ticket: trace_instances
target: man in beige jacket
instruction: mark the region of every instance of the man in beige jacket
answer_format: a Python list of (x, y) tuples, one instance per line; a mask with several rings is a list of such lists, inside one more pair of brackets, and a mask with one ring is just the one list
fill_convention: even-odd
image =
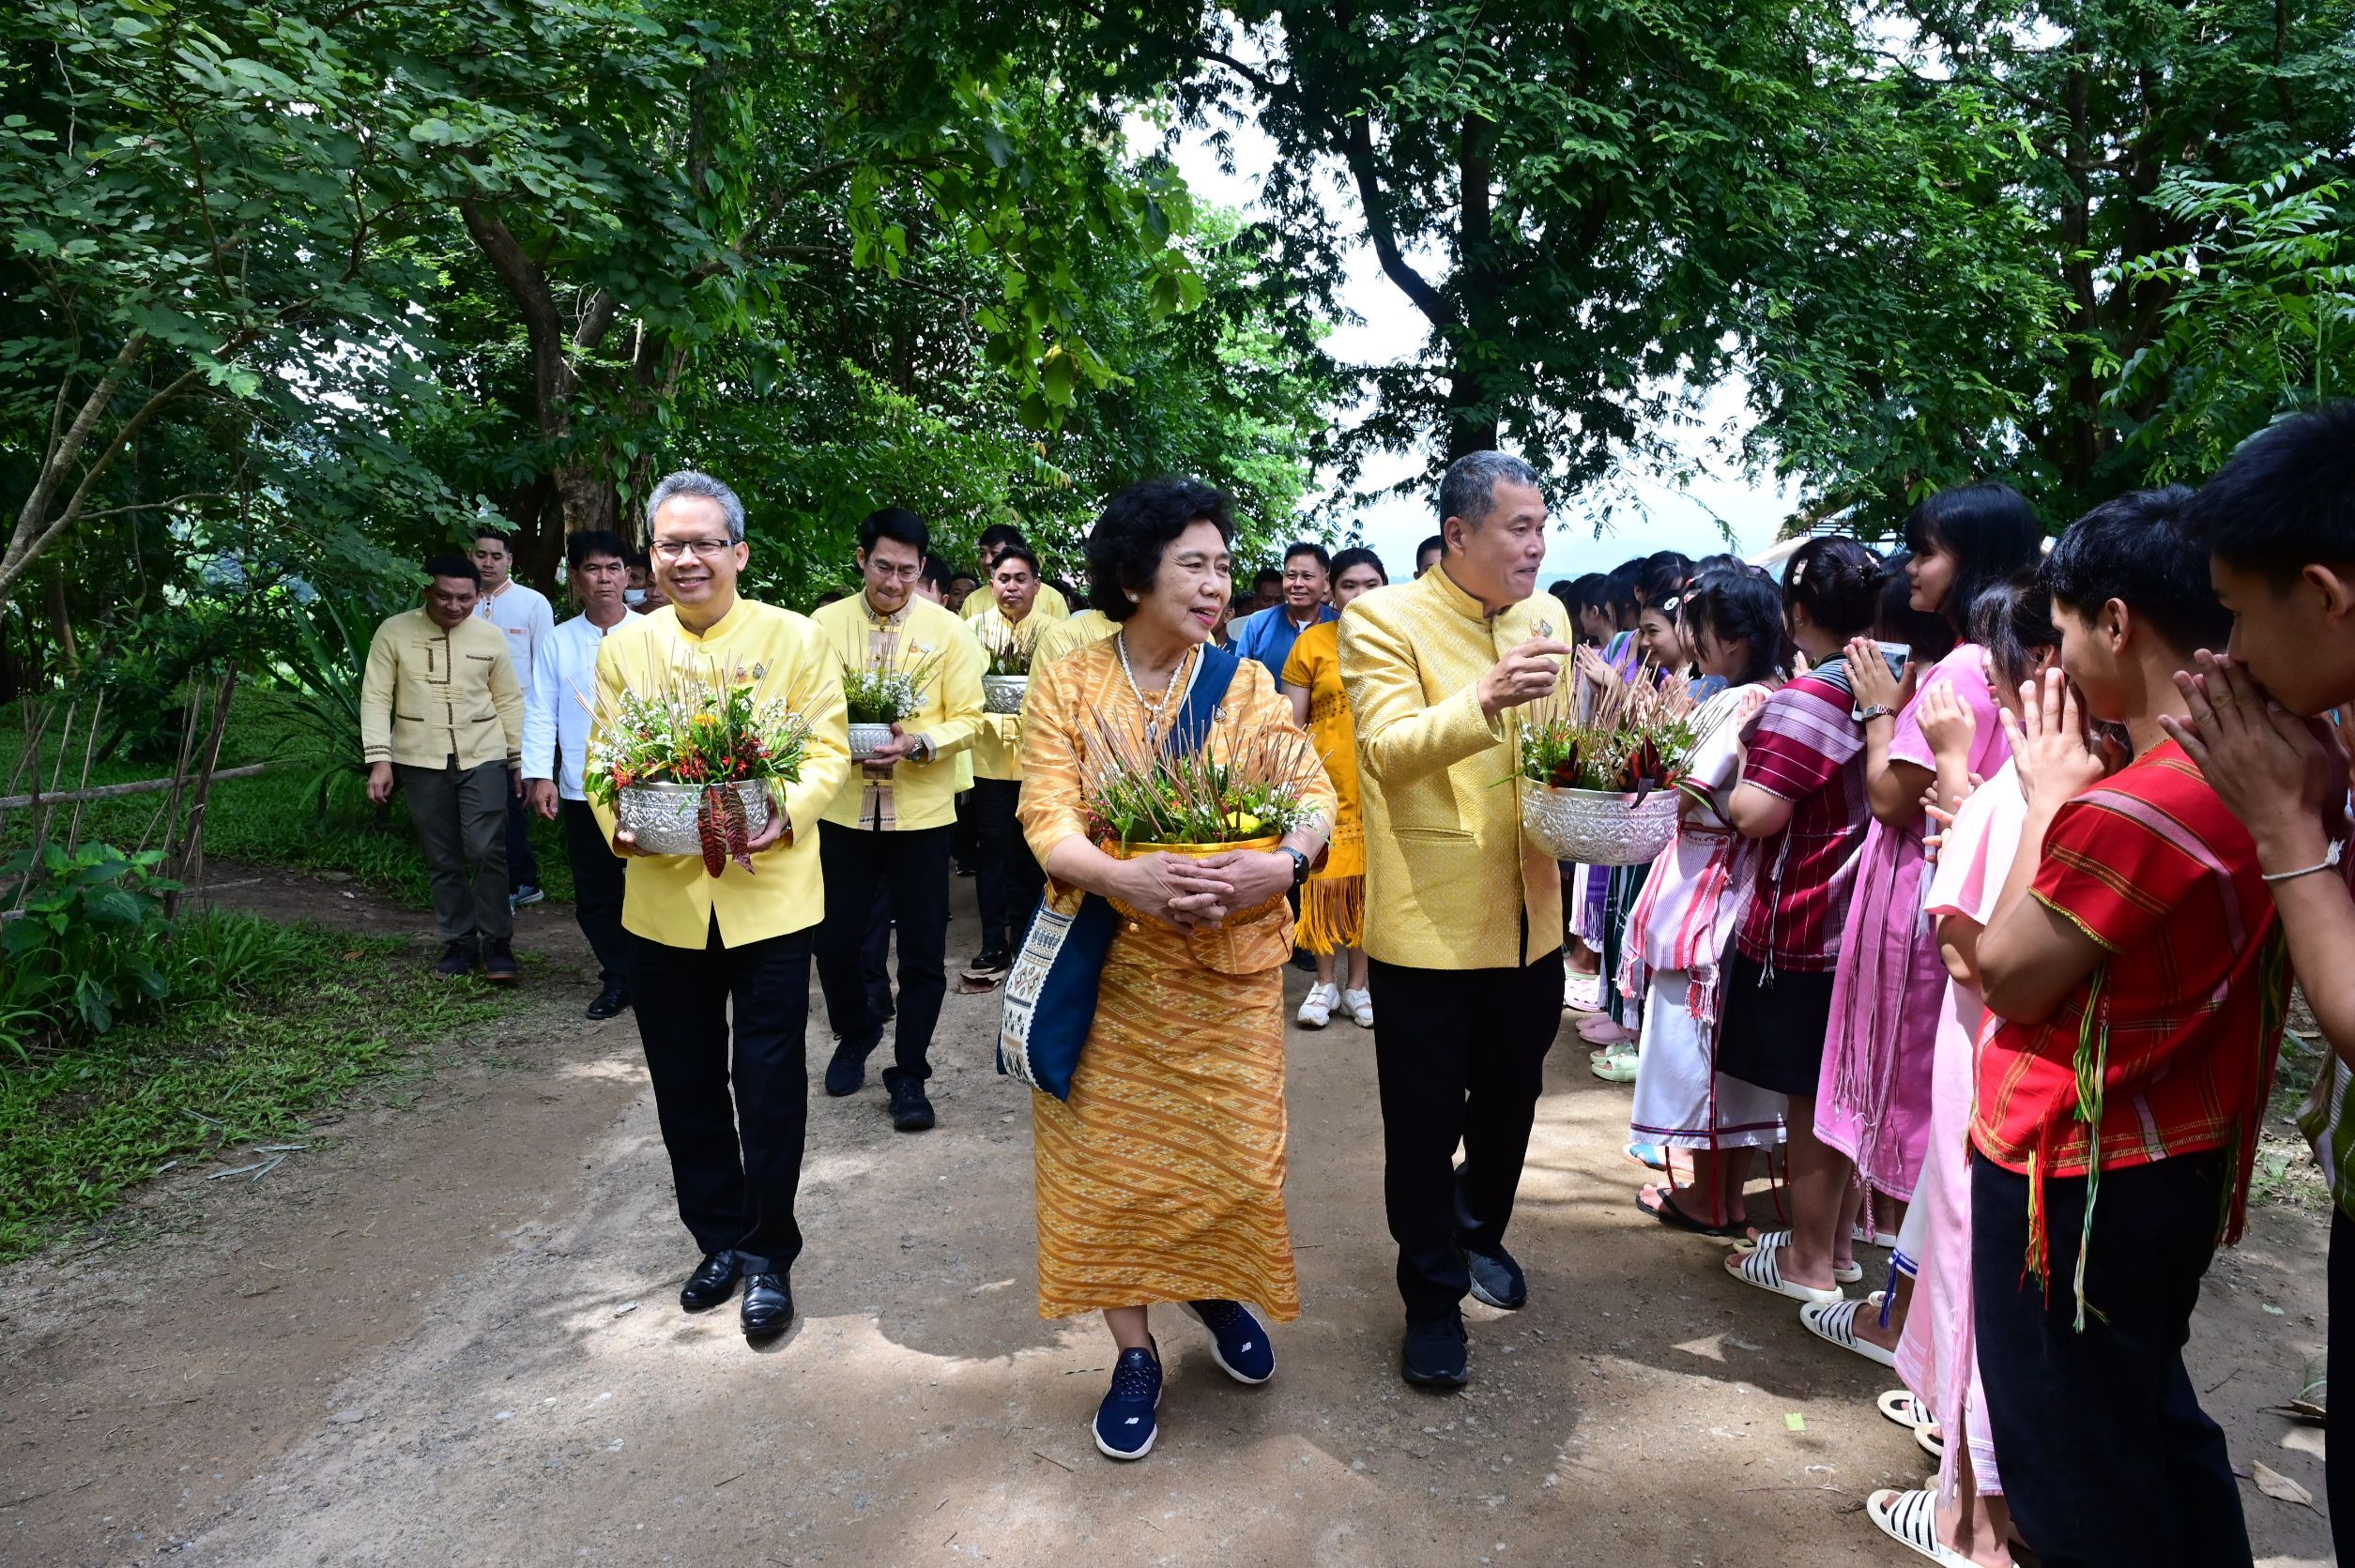
[(404, 794), (430, 869), (436, 919), (446, 948), (435, 972), (454, 977), (480, 968), (495, 982), (515, 981), (506, 850), (507, 801), (521, 790), (522, 699), (503, 632), (475, 615), (481, 577), (472, 560), (451, 552), (430, 559), (423, 605), (387, 619), (374, 634), (365, 670), (359, 717), (371, 802), (385, 805), (398, 784)]

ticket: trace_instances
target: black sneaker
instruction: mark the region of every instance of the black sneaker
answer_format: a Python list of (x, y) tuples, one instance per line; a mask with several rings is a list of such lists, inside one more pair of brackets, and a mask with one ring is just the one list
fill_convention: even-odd
[(485, 942), (482, 948), (482, 963), (485, 978), (493, 982), (512, 983), (518, 979), (518, 968), (508, 940), (493, 938)]
[(480, 955), (476, 944), (470, 940), (460, 939), (447, 942), (442, 956), (433, 971), (438, 976), (453, 978), (470, 974), (479, 967)]
[(865, 1084), (865, 1062), (874, 1046), (856, 1046), (846, 1041), (838, 1041), (824, 1074), (824, 1089), (829, 1096), (840, 1098), (855, 1093)]
[(913, 1076), (887, 1074), (890, 1098), (890, 1113), (895, 1129), (901, 1132), (919, 1132), (932, 1129), (935, 1125), (935, 1111), (924, 1090), (922, 1081)]
[(1472, 1296), (1485, 1304), (1504, 1310), (1516, 1310), (1526, 1304), (1527, 1287), (1524, 1274), (1517, 1261), (1500, 1248), (1492, 1254), (1464, 1249)]
[(978, 979), (994, 979), (1002, 977), (1010, 970), (1012, 959), (1008, 951), (1002, 947), (991, 947), (977, 955), (964, 972), (969, 977)]
[(1419, 1322), (1410, 1319), (1406, 1327), (1401, 1352), (1401, 1372), (1405, 1381), (1421, 1387), (1446, 1388), (1463, 1387), (1468, 1381), (1468, 1341), (1460, 1313), (1451, 1310), (1445, 1317)]

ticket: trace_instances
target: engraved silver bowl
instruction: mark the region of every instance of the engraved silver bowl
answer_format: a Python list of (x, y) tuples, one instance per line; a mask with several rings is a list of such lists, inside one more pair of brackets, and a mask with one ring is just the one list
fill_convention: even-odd
[[(673, 783), (650, 783), (624, 787), (618, 796), (618, 826), (632, 832), (641, 854), (701, 856), (703, 846), (696, 818), (704, 786)], [(732, 785), (744, 802), (750, 832), (756, 834), (766, 826), (773, 810), (767, 781), (750, 779)]]
[(982, 678), (985, 711), (999, 714), (1018, 714), (1021, 710), (1029, 677), (1025, 675), (985, 675)]
[(1524, 830), (1554, 859), (1590, 865), (1629, 866), (1650, 863), (1671, 844), (1675, 836), (1680, 796), (1675, 789), (1654, 789), (1639, 802), (1635, 794), (1553, 787), (1522, 780), (1522, 822)]
[(893, 738), (891, 724), (876, 723), (852, 723), (848, 725), (849, 755), (853, 761), (864, 761), (873, 756), (876, 752)]

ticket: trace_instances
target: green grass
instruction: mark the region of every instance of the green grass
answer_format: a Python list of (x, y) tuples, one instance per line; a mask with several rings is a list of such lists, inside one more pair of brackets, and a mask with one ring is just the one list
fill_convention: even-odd
[[(363, 885), (417, 908), (430, 907), (430, 878), (400, 798), (384, 813), (366, 804), (355, 782), (332, 790), (327, 818), (317, 816), (314, 778), (327, 764), (288, 719), (284, 694), (259, 686), (238, 691), (220, 761), (224, 769), (260, 761), (280, 764), (265, 775), (217, 783), (208, 804), (205, 846), (208, 860), (230, 859), (307, 872), (345, 873)], [(148, 832), (164, 797), (152, 795), (89, 803), (83, 812), (82, 837), (130, 850)], [(545, 890), (553, 898), (571, 899), (573, 890), (558, 824), (533, 818), (530, 833)], [(167, 776), (171, 763), (115, 760), (92, 769), (92, 785)], [(14, 708), (0, 724), (0, 793), (23, 753), (23, 736)], [(30, 830), (29, 814), (18, 810), (0, 825), (0, 860), (21, 846)], [(59, 788), (72, 788), (81, 769), (82, 737), (76, 735)], [(41, 784), (47, 789), (54, 758), (54, 729), (45, 751)]]
[(398, 954), (402, 943), (236, 916), (197, 936), (239, 953), (236, 973), (210, 995), (176, 1004), (161, 1021), (121, 1027), (89, 1043), (54, 1052), (29, 1065), (0, 1069), (0, 1261), (20, 1257), (92, 1225), (168, 1163), (245, 1165), (253, 1142), (298, 1141), (308, 1118), (340, 1102), (371, 1078), (421, 1068), (421, 1050), (435, 1041), (471, 1034), (519, 1004), (479, 982), (424, 984), (415, 953)]

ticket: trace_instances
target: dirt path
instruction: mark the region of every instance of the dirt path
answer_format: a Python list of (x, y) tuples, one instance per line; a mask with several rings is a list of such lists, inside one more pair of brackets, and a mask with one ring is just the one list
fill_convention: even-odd
[[(1918, 1483), (1927, 1462), (1868, 1402), (1889, 1378), (1810, 1338), (1780, 1303), (1721, 1278), (1713, 1243), (1666, 1233), (1630, 1207), (1636, 1172), (1621, 1156), (1627, 1092), (1592, 1080), (1573, 1044), (1556, 1052), (1513, 1241), (1532, 1275), (1533, 1305), (1516, 1316), (1474, 1307), (1475, 1388), (1433, 1398), (1399, 1383), (1369, 1036), (1348, 1026), (1292, 1037), (1292, 1208), (1307, 1312), (1278, 1336), (1282, 1373), (1261, 1391), (1227, 1384), (1190, 1321), (1161, 1325), (1170, 1378), (1159, 1450), (1133, 1468), (1101, 1461), (1084, 1433), (1109, 1361), (1100, 1327), (1042, 1324), (1034, 1316), (1027, 1107), (989, 1066), (994, 997), (951, 996), (935, 1053), (939, 1132), (894, 1135), (874, 1089), (843, 1103), (814, 1094), (794, 1332), (763, 1353), (748, 1350), (727, 1311), (687, 1319), (674, 1302), (688, 1256), (630, 1024), (584, 1026), (579, 939), (563, 909), (528, 910), (520, 946), (546, 954), (528, 1011), (451, 1048), (414, 1105), (393, 1089), (331, 1125), (263, 1185), (189, 1175), (147, 1194), (130, 1239), (0, 1272), (0, 1560), (35, 1564), (187, 1560), (216, 1564), (428, 1562), (1012, 1562), (1893, 1564), (1906, 1560), (1860, 1515), (1870, 1487)], [(2194, 1374), (2244, 1469), (2257, 1459), (2321, 1496), (2320, 1438), (2272, 1413), (2321, 1349), (2323, 1223), (2276, 1209), (2211, 1272), (2194, 1343)], [(398, 933), (425, 922), (347, 888), (224, 868), (222, 901)], [(2322, 1515), (2243, 1487), (2260, 1561), (2282, 1568), (2330, 1560)], [(970, 951), (970, 884), (961, 884), (953, 953)]]

